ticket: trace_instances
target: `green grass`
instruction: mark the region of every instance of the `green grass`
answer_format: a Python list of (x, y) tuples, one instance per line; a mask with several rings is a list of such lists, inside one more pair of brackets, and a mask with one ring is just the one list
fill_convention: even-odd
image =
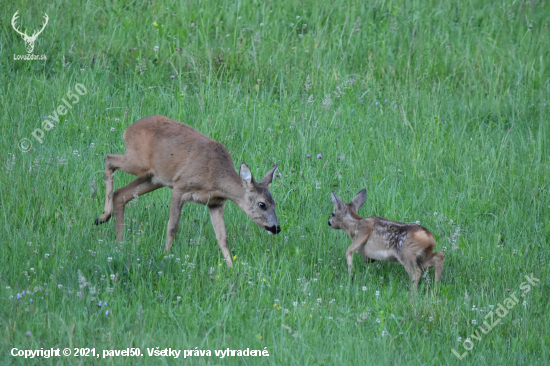
[[(547, 297), (550, 226), (550, 142), (549, 2), (428, 1), (290, 1), (272, 2), (160, 1), (37, 2), (20, 0), (0, 6), (0, 108), (0, 200), (2, 217), (0, 227), (0, 359), (2, 364), (177, 364), (172, 358), (147, 357), (147, 348), (188, 350), (267, 349), (270, 357), (191, 357), (185, 364), (243, 364), (304, 365), (354, 364), (437, 365), (541, 365), (550, 363), (549, 339), (546, 322), (550, 315)], [(168, 257), (163, 254), (171, 191), (166, 188), (141, 197), (127, 207), (125, 243), (116, 244), (113, 220), (100, 227), (91, 225), (104, 208), (104, 155), (124, 153), (123, 130), (138, 118), (159, 113), (188, 124), (227, 146), (237, 166), (244, 160), (259, 178), (277, 161), (282, 175), (271, 187), (283, 233), (270, 237), (233, 204), (227, 206), (225, 217), (235, 268), (227, 269), (216, 242), (206, 206), (184, 205), (178, 234)], [(441, 286), (422, 280), (413, 307), (409, 302), (409, 279), (403, 267), (393, 264), (364, 264), (356, 255), (354, 280), (348, 276), (344, 256), (349, 237), (326, 226), (332, 208), (331, 189), (348, 201), (362, 188), (367, 188), (367, 202), (358, 214), (365, 216), (378, 215), (401, 221), (418, 221), (433, 232), (446, 257)], [(12, 349), (82, 348), (119, 349), (138, 346), (146, 356), (136, 358), (114, 357), (95, 360), (77, 357), (33, 360), (9, 356)], [(471, 338), (491, 308), (509, 297), (531, 273), (541, 281), (487, 334)], [(13, 54), (26, 54), (24, 43), (9, 22), (18, 9), (23, 30), (37, 28), (45, 11), (51, 20), (36, 42), (34, 54), (47, 54), (48, 61), (14, 61)], [(88, 91), (44, 138), (42, 145), (31, 135), (80, 82)], [(465, 352), (459, 337), (470, 337), (474, 346), (461, 361), (450, 351)], [(29, 152), (21, 152), (17, 143), (26, 137), (34, 144)], [(117, 171), (115, 189), (134, 178)], [(80, 289), (78, 270), (91, 284)]]

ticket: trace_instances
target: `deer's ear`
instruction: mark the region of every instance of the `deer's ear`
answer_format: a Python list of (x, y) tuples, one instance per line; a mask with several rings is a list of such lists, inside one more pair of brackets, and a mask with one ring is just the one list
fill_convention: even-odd
[(354, 211), (357, 213), (358, 209), (363, 206), (366, 200), (366, 189), (362, 189), (353, 199), (350, 204)]
[(260, 184), (269, 189), (269, 187), (274, 179), (275, 178), (275, 174), (278, 168), (278, 165), (274, 165), (276, 166), (271, 170), (264, 176), (260, 182)]
[(252, 174), (249, 169), (247, 165), (243, 162), (241, 165), (239, 174), (240, 176), (241, 182), (244, 188), (249, 189), (253, 186), (253, 179)]
[(343, 202), (340, 197), (338, 197), (332, 190), (331, 193), (331, 197), (333, 204), (335, 208), (336, 209), (340, 209), (344, 206)]

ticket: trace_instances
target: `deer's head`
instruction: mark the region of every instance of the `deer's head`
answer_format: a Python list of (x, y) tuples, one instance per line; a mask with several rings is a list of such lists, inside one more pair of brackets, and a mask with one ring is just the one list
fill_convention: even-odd
[(272, 182), (277, 168), (277, 166), (270, 171), (258, 182), (255, 181), (247, 165), (242, 163), (239, 173), (242, 185), (245, 189), (245, 196), (241, 207), (246, 214), (259, 226), (263, 228), (270, 234), (277, 234), (281, 231), (278, 220), (276, 216), (275, 209), (276, 204), (271, 194), (268, 189)]
[(334, 209), (328, 222), (328, 225), (335, 229), (342, 229), (345, 220), (350, 218), (356, 220), (358, 216), (357, 213), (358, 209), (363, 206), (366, 200), (366, 190), (362, 189), (353, 199), (349, 204), (343, 202), (341, 198), (332, 191), (331, 193), (331, 197), (334, 207)]

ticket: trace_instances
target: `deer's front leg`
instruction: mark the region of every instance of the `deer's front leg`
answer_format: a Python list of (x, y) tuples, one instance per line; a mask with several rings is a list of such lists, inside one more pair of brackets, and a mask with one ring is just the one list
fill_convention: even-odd
[(216, 235), (217, 240), (225, 260), (228, 267), (232, 267), (233, 266), (230, 252), (228, 248), (227, 236), (226, 231), (224, 220), (224, 215), (225, 201), (221, 204), (213, 206), (209, 206), (209, 210), (213, 227)]
[(182, 207), (185, 202), (182, 197), (183, 192), (174, 188), (172, 194), (170, 210), (170, 215), (167, 229), (166, 252), (169, 251), (172, 245), (175, 236), (177, 232), (180, 218), (181, 214)]
[(348, 273), (351, 274), (351, 272), (353, 264), (353, 255), (361, 245), (361, 242), (359, 241), (354, 240), (351, 245), (350, 245), (346, 251), (346, 258), (348, 266)]
[(372, 231), (372, 228), (367, 228), (366, 232), (358, 236), (354, 236), (352, 240), (352, 244), (348, 248), (346, 251), (346, 257), (348, 265), (348, 273), (351, 274), (352, 264), (352, 260), (353, 254), (359, 250), (363, 245), (367, 245), (368, 240), (370, 235)]

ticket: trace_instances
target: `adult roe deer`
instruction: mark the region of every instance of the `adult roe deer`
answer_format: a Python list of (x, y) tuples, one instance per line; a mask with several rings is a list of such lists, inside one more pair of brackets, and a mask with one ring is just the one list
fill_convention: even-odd
[[(277, 166), (267, 173), (260, 182), (255, 181), (247, 165), (242, 162), (239, 174), (235, 171), (233, 160), (225, 147), (220, 143), (213, 140), (187, 125), (163, 116), (156, 115), (143, 118), (135, 122), (126, 129), (123, 136), (126, 146), (125, 155), (116, 155), (108, 154), (105, 159), (105, 172), (106, 192), (105, 207), (102, 215), (96, 219), (95, 224), (99, 225), (109, 220), (114, 210), (117, 241), (122, 241), (124, 233), (124, 210), (126, 203), (134, 198), (162, 187), (172, 188), (172, 194), (166, 241), (166, 251), (170, 250), (177, 230), (183, 204), (188, 201), (208, 206), (212, 223), (218, 243), (228, 266), (232, 267), (231, 255), (228, 248), (227, 237), (223, 215), (226, 201), (231, 200), (250, 217), (256, 224), (272, 234), (278, 234), (281, 230), (275, 212), (275, 202), (268, 189), (274, 177)], [(120, 170), (138, 177), (135, 180), (113, 193), (113, 178), (115, 170)]]

